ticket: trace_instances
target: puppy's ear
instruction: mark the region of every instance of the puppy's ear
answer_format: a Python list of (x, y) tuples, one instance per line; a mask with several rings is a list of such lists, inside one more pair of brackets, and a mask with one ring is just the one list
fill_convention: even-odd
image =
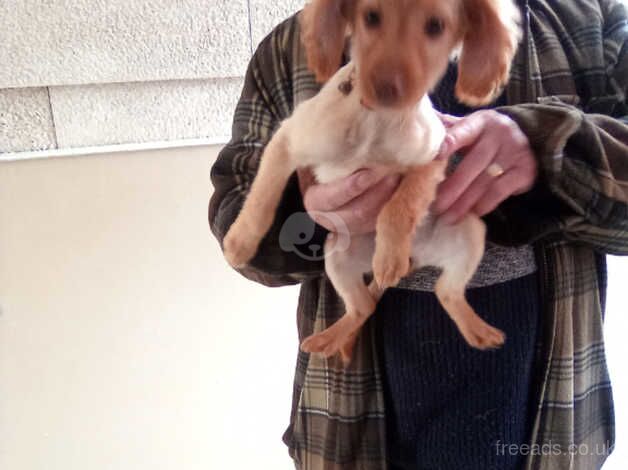
[(475, 106), (489, 103), (495, 98), (507, 81), (511, 62), (515, 54), (521, 34), (519, 25), (520, 15), (518, 9), (512, 0), (463, 0), (464, 19), (465, 25), (462, 40), (462, 50), (459, 61), (458, 78), (456, 86), (456, 96), (465, 103)]
[(340, 67), (344, 48), (350, 11), (353, 0), (312, 0), (304, 9), (300, 15), (301, 34), (306, 53), (308, 66), (315, 74), (317, 82), (326, 82)]

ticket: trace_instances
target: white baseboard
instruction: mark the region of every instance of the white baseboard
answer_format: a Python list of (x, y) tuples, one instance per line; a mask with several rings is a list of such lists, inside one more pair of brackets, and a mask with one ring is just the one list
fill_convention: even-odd
[(208, 138), (177, 140), (122, 144), (72, 148), (8, 153), (0, 153), (0, 163), (36, 159), (85, 156), (99, 154), (129, 152), (149, 150), (153, 150), (199, 146), (223, 145), (229, 141), (229, 137), (219, 137), (215, 138)]

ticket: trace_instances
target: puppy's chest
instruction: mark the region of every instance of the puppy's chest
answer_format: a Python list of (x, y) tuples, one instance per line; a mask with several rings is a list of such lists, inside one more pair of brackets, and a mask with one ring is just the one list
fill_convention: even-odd
[(337, 96), (332, 100), (323, 98), (302, 110), (298, 120), (292, 128), (291, 149), (299, 166), (312, 166), (319, 182), (324, 182), (345, 176), (362, 167), (377, 164), (385, 164), (394, 167), (403, 167), (419, 162), (426, 150), (427, 142), (425, 129), (421, 127), (414, 115), (407, 116), (397, 115), (391, 111), (383, 112), (369, 110), (362, 105), (357, 96)]

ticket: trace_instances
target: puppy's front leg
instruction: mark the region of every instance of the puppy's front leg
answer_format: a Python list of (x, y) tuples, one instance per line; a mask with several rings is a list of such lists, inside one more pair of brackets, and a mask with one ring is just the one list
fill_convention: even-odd
[(402, 277), (409, 273), (411, 248), (416, 228), (428, 213), (429, 207), (435, 198), (438, 184), (443, 180), (447, 162), (442, 160), (434, 160), (427, 164), (413, 167), (403, 176), (402, 181), (390, 200), (385, 204), (377, 218), (376, 227), (376, 244), (373, 262), (373, 269), (374, 277), (380, 288), (384, 289), (396, 285)]
[(262, 155), (258, 172), (253, 182), (249, 193), (238, 216), (230, 228), (223, 241), (224, 256), (233, 267), (242, 267), (255, 255), (260, 242), (271, 226), (284, 189), (289, 178), (296, 168), (294, 161), (290, 155), (286, 133), (280, 128), (275, 135), (267, 145)]

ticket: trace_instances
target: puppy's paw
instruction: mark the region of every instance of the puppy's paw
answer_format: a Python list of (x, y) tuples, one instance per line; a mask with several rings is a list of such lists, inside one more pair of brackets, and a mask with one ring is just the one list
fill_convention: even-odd
[(239, 228), (242, 226), (234, 224), (225, 237), (223, 243), (224, 256), (230, 265), (236, 268), (240, 268), (247, 264), (253, 257), (256, 253), (260, 240), (249, 232), (248, 234)]
[(303, 352), (319, 354), (327, 358), (330, 357), (339, 352), (342, 346), (343, 338), (339, 336), (337, 331), (333, 331), (331, 327), (321, 332), (313, 334), (303, 340), (300, 347)]
[(501, 347), (505, 343), (506, 335), (502, 331), (481, 320), (473, 323), (471, 327), (461, 332), (470, 346), (481, 350), (496, 349)]
[(327, 358), (339, 353), (345, 368), (350, 363), (354, 346), (361, 326), (364, 320), (358, 316), (353, 314), (346, 314), (333, 325), (321, 332), (313, 334), (302, 341), (300, 348), (305, 352), (319, 354)]
[(355, 345), (357, 338), (357, 332), (349, 337), (345, 343), (341, 346), (340, 351), (340, 355), (342, 362), (345, 367), (349, 366), (351, 362)]
[(400, 279), (406, 275), (410, 268), (410, 259), (402, 253), (402, 250), (396, 250), (394, 249), (376, 250), (373, 260), (373, 274), (378, 286), (382, 289), (395, 286), (399, 283)]

